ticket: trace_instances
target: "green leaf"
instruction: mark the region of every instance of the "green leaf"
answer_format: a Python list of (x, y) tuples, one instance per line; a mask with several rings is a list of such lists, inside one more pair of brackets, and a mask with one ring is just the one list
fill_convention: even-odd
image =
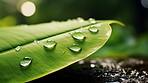
[[(60, 22), (54, 22), (42, 24), (34, 25), (27, 25), (15, 26), (11, 28), (0, 28), (0, 78), (0, 82), (3, 83), (18, 83), (27, 82), (44, 76), (59, 70), (65, 67), (74, 63), (87, 57), (95, 52), (103, 46), (109, 38), (111, 34), (111, 28), (109, 24), (114, 23), (116, 23), (123, 24), (119, 22), (111, 20), (103, 21), (98, 21), (95, 23), (91, 23), (88, 21), (80, 22), (76, 20), (68, 20), (70, 21)], [(81, 31), (84, 36), (85, 39), (82, 41), (78, 41), (80, 40), (72, 36), (70, 33), (72, 33), (75, 31)], [(50, 43), (46, 41), (48, 40), (57, 42), (56, 43), (52, 50), (47, 48), (44, 45), (48, 43)], [(88, 28), (93, 25), (94, 26), (98, 26), (98, 30), (100, 30), (96, 33), (93, 33), (88, 30)], [(81, 51), (77, 52), (73, 51), (69, 49), (74, 44), (79, 46)], [(39, 40), (35, 42), (34, 41), (34, 40)], [(23, 65), (25, 65), (26, 66), (24, 68)], [(25, 63), (22, 61), (26, 61)], [(81, 35), (80, 33), (78, 36)], [(29, 66), (26, 65), (27, 63)]]

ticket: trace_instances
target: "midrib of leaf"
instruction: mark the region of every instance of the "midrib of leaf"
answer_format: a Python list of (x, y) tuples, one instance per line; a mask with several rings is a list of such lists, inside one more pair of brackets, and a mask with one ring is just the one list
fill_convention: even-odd
[[(48, 37), (44, 37), (37, 39), (36, 40), (40, 41), (48, 38), (56, 36), (62, 34), (70, 32), (78, 29), (87, 27), (88, 26), (94, 25), (99, 23), (101, 22), (98, 22), (94, 23), (82, 26), (72, 29), (62, 32), (57, 33), (49, 36)], [(34, 40), (27, 42), (23, 44), (17, 45), (14, 47), (19, 46), (24, 46), (34, 42)], [(10, 48), (0, 51), (0, 54), (2, 54), (8, 51), (10, 51), (14, 49), (15, 48)]]

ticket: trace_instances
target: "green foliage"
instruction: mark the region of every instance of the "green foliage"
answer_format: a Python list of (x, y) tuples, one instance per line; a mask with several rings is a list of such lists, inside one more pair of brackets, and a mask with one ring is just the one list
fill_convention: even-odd
[(129, 27), (124, 27), (117, 25), (111, 25), (113, 28), (112, 35), (109, 40), (107, 44), (105, 44), (103, 48), (98, 51), (91, 56), (86, 59), (102, 58), (122, 58), (135, 57), (139, 56), (140, 57), (148, 57), (148, 51), (147, 53), (148, 46), (147, 41), (148, 43), (148, 34), (146, 34), (139, 36), (134, 36), (133, 34), (133, 30), (130, 30)]
[[(59, 70), (65, 67), (85, 58), (92, 54), (102, 47), (106, 42), (109, 38), (112, 30), (110, 26), (111, 23), (114, 23), (123, 24), (119, 22), (111, 20), (101, 21), (96, 21), (96, 23), (91, 23), (87, 21), (80, 22), (76, 20), (68, 20), (70, 21), (62, 22), (54, 22), (35, 25), (25, 25), (17, 26), (10, 28), (0, 28), (0, 66), (1, 64), (0, 71), (0, 82), (3, 83), (18, 83), (27, 82), (41, 77)], [(97, 26), (98, 27), (98, 31), (97, 33), (93, 33), (89, 30), (88, 29), (93, 26)], [(77, 35), (72, 35), (69, 33), (74, 33), (80, 31), (82, 31)], [(81, 36), (85, 39), (83, 41), (79, 41), (80, 38), (82, 40)]]

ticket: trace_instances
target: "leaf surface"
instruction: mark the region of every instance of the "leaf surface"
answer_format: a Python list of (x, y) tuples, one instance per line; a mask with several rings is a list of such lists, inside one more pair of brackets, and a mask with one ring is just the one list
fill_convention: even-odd
[[(60, 22), (54, 22), (35, 25), (27, 25), (15, 26), (11, 28), (0, 28), (0, 78), (0, 82), (3, 83), (18, 83), (27, 82), (44, 76), (59, 70), (65, 67), (74, 63), (87, 57), (95, 52), (103, 46), (109, 38), (112, 30), (109, 24), (114, 23), (116, 23), (123, 24), (119, 22), (112, 20), (101, 21), (101, 20), (94, 23), (93, 24), (87, 21), (81, 22), (76, 21), (78, 20), (68, 20), (70, 21)], [(73, 32), (75, 31), (81, 31), (85, 37), (85, 39), (82, 43), (82, 41), (78, 41), (72, 37), (69, 33)], [(47, 40), (54, 40), (57, 44), (53, 50), (45, 49), (44, 45)], [(20, 61), (25, 57), (30, 57), (32, 58), (32, 62), (29, 66), (24, 68), (25, 67), (20, 66)], [(81, 51), (77, 53), (74, 52), (68, 49), (67, 47), (71, 46), (73, 44), (77, 44), (81, 47)], [(92, 33), (87, 29), (92, 25), (97, 27), (99, 31), (96, 33)], [(21, 46), (21, 49), (18, 51), (14, 50), (17, 46)], [(39, 40), (40, 42), (38, 43), (34, 42), (34, 40)]]

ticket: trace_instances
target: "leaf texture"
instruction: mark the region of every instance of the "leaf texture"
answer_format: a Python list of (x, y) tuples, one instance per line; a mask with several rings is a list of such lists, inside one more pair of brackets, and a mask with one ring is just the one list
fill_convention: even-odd
[[(68, 20), (70, 21), (54, 22), (41, 24), (33, 25), (25, 25), (15, 26), (11, 28), (0, 28), (0, 78), (0, 82), (3, 83), (18, 83), (27, 82), (44, 76), (59, 70), (65, 67), (74, 63), (87, 57), (95, 52), (103, 46), (109, 38), (112, 30), (110, 26), (111, 23), (117, 23), (123, 25), (123, 24), (117, 21), (111, 20), (105, 20), (107, 21), (99, 20), (101, 21), (96, 21), (96, 23), (91, 23), (87, 21), (81, 22), (80, 22), (76, 20)], [(69, 33), (73, 32), (76, 31), (81, 31), (85, 37), (85, 40), (82, 42), (78, 41), (72, 37)], [(44, 47), (44, 43), (48, 40), (54, 40), (57, 44), (53, 50), (49, 50)], [(20, 66), (20, 61), (25, 57), (30, 57), (32, 58), (32, 62), (29, 66), (24, 68), (25, 67)], [(76, 53), (72, 51), (67, 48), (69, 46), (73, 44), (77, 44), (82, 48), (81, 52)], [(96, 33), (92, 33), (87, 29), (91, 26), (97, 26), (99, 31)], [(21, 48), (19, 51), (15, 51), (16, 46), (21, 46)], [(34, 40), (36, 40), (41, 41), (38, 43), (34, 42)]]

